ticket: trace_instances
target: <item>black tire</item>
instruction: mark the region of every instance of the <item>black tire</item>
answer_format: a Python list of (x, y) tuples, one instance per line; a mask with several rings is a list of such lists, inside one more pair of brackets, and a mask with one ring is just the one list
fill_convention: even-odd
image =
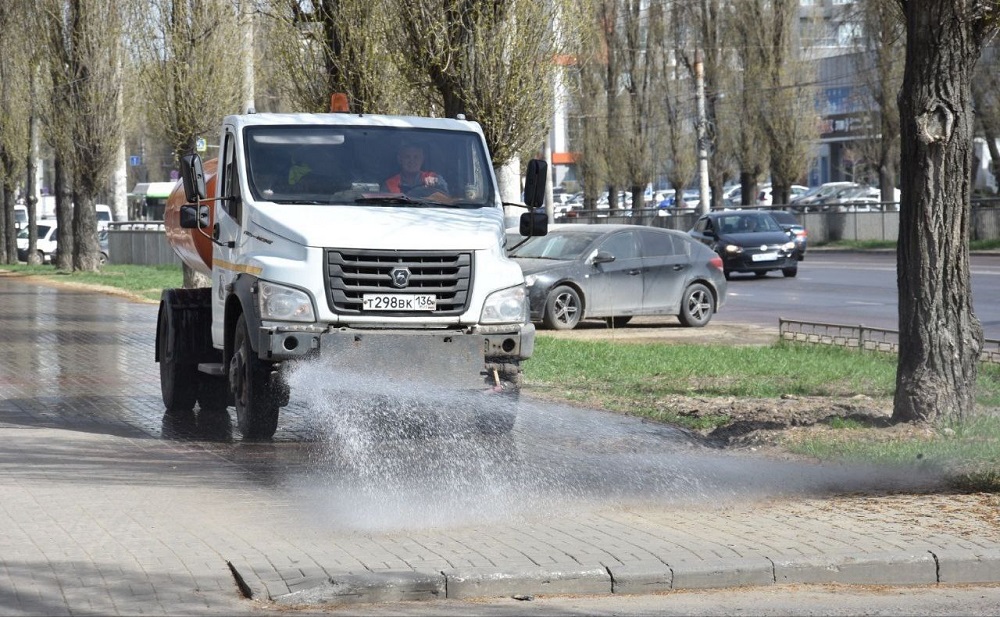
[(198, 395), (197, 380), (198, 376), (197, 365), (178, 362), (171, 353), (174, 346), (171, 338), (175, 331), (170, 326), (169, 306), (162, 303), (158, 318), (158, 331), (159, 339), (158, 360), (160, 371), (161, 395), (167, 412), (190, 412), (194, 406)]
[(700, 283), (694, 283), (685, 290), (682, 300), (681, 311), (678, 317), (682, 325), (689, 327), (703, 327), (711, 320), (714, 310), (714, 298), (711, 291), (704, 285)]
[(608, 327), (615, 328), (620, 328), (626, 326), (631, 320), (633, 316), (617, 316), (605, 318), (605, 321)]
[(797, 274), (797, 266), (787, 268), (782, 268), (782, 274), (787, 278), (794, 278)]
[(245, 318), (242, 314), (237, 321), (234, 337), (233, 356), (230, 361), (229, 372), (229, 380), (237, 417), (237, 427), (244, 439), (255, 440), (271, 439), (276, 431), (279, 412), (279, 398), (276, 383), (279, 378), (275, 374), (271, 365), (260, 360), (252, 348), (250, 341), (250, 335)]
[(546, 301), (543, 317), (543, 325), (547, 328), (558, 330), (571, 330), (577, 326), (582, 316), (582, 301), (576, 290), (569, 286), (560, 285), (550, 292)]

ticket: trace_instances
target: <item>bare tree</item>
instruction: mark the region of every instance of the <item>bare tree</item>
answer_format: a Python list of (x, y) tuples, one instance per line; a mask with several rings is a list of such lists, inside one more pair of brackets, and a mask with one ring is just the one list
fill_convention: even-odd
[(16, 235), (14, 209), (18, 189), (21, 185), (28, 151), (29, 139), (28, 133), (29, 109), (25, 102), (30, 96), (29, 82), (32, 68), (30, 62), (30, 45), (26, 38), (29, 18), (29, 4), (21, 1), (0, 4), (0, 32), (5, 33), (0, 38), (0, 57), (4, 58), (0, 65), (0, 263), (17, 263)]
[(318, 112), (329, 111), (331, 93), (343, 93), (347, 95), (350, 112), (356, 113), (399, 113), (407, 110), (407, 103), (411, 98), (401, 83), (397, 66), (399, 60), (388, 42), (387, 35), (399, 36), (390, 22), (389, 5), (365, 0), (272, 0), (265, 14), (269, 17), (267, 47), (270, 53), (261, 59), (266, 64), (283, 69), (286, 79), (280, 79), (280, 89), (289, 99), (297, 110)]
[(893, 420), (907, 422), (931, 421), (937, 418), (964, 419), (974, 411), (977, 366), (984, 332), (973, 311), (969, 264), (970, 197), (971, 193), (973, 117), (970, 83), (984, 43), (997, 32), (999, 3), (994, 0), (926, 0), (919, 2), (900, 0), (906, 27), (906, 52), (903, 86), (900, 92), (902, 195), (899, 238), (897, 247), (899, 300), (899, 348)]
[[(221, 122), (225, 115), (241, 112), (244, 89), (241, 57), (244, 51), (239, 8), (229, 0), (152, 0), (155, 10), (131, 16), (133, 23), (131, 45), (141, 62), (141, 80), (149, 96), (146, 102), (150, 126), (159, 127), (165, 140), (171, 145), (176, 166), (181, 155), (195, 150), (197, 139), (202, 138), (216, 143)], [(184, 287), (206, 286), (207, 281), (194, 270), (184, 264)]]
[(1000, 57), (1000, 48), (995, 40), (983, 51), (983, 56), (978, 65), (972, 84), (972, 95), (976, 110), (976, 118), (981, 129), (992, 161), (992, 169), (996, 186), (1000, 191), (1000, 150), (997, 145), (997, 140), (1000, 136), (1000, 80), (995, 69), (997, 61)]
[(57, 155), (64, 161), (71, 161), (74, 207), (72, 211), (72, 232), (60, 222), (60, 254), (65, 256), (68, 239), (72, 248), (72, 269), (96, 272), (100, 263), (95, 210), (96, 196), (106, 185), (116, 163), (121, 137), (121, 119), (118, 113), (118, 101), (122, 84), (123, 18), (119, 2), (112, 0), (96, 0), (85, 2), (78, 0), (50, 0), (44, 8), (53, 54), (54, 86), (68, 106), (61, 114), (60, 126), (64, 139), (60, 145), (71, 146)]
[(501, 167), (527, 149), (538, 145), (546, 133), (551, 111), (556, 40), (552, 25), (555, 14), (553, 5), (526, 0), (396, 0), (395, 26), (401, 30), (400, 57), (406, 60), (400, 72), (410, 79), (415, 91), (424, 93), (431, 109), (440, 109), (447, 118), (462, 114), (481, 123), (495, 167)]
[(860, 25), (858, 41), (859, 53), (855, 54), (855, 73), (862, 98), (859, 104), (866, 119), (867, 135), (857, 140), (853, 145), (863, 160), (870, 161), (878, 176), (882, 202), (895, 201), (895, 190), (899, 164), (899, 113), (897, 97), (902, 81), (904, 50), (902, 14), (897, 0), (866, 0), (855, 5), (855, 10), (847, 15)]

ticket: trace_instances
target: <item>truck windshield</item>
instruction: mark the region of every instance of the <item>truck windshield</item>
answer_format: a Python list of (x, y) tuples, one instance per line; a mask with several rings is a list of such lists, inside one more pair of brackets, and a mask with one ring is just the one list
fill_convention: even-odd
[(442, 205), (462, 207), (480, 207), (494, 204), (493, 184), (490, 164), (478, 133), (391, 127), (314, 126), (284, 126), (247, 127), (245, 137), (247, 164), (251, 191), (255, 199), (283, 203), (302, 203), (340, 205), (360, 203), (398, 206), (421, 205)]

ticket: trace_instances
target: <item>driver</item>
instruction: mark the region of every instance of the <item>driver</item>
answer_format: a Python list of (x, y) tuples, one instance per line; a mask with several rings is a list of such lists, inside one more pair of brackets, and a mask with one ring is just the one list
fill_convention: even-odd
[(414, 190), (426, 188), (423, 192), (429, 192), (448, 194), (448, 188), (444, 179), (435, 172), (423, 170), (424, 152), (422, 147), (415, 143), (404, 143), (399, 149), (397, 157), (401, 172), (387, 179), (383, 183), (385, 192), (409, 194)]

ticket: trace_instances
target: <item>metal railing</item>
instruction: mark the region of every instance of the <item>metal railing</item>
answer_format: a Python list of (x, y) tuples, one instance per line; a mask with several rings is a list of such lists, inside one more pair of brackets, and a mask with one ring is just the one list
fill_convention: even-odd
[[(779, 317), (779, 339), (789, 341), (831, 345), (862, 350), (889, 353), (899, 353), (899, 335), (897, 330), (877, 328), (860, 325), (835, 324), (794, 320)], [(985, 363), (1000, 364), (1000, 340), (985, 339), (979, 360)]]

